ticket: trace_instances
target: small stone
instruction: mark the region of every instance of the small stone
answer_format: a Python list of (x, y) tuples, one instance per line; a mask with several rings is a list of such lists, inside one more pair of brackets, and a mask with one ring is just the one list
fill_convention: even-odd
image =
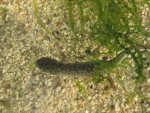
[(85, 113), (89, 113), (88, 109), (87, 111), (86, 109)]
[(61, 91), (62, 87), (61, 89), (61, 86), (58, 86), (55, 90), (57, 93)]
[(91, 100), (92, 99), (90, 95), (88, 98), (88, 100)]

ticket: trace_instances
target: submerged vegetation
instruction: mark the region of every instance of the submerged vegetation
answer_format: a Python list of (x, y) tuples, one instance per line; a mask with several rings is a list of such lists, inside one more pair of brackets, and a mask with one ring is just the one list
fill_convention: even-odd
[[(87, 33), (87, 32), (91, 34), (90, 37), (93, 40), (98, 44), (108, 49), (108, 54), (114, 54), (119, 52), (120, 51), (124, 51), (124, 56), (126, 55), (125, 54), (129, 56), (133, 59), (135, 67), (135, 70), (137, 74), (136, 80), (140, 81), (141, 82), (145, 80), (146, 76), (145, 76), (143, 71), (144, 65), (144, 54), (147, 50), (147, 49), (144, 44), (150, 37), (150, 32), (147, 30), (150, 26), (150, 21), (144, 22), (143, 23), (142, 12), (146, 6), (149, 10), (150, 6), (150, 2), (147, 0), (140, 0), (142, 1), (134, 0), (129, 0), (131, 1), (125, 0), (66, 0), (67, 2), (68, 10), (69, 14), (70, 24), (73, 30), (77, 30), (79, 25), (81, 29), (81, 33)], [(85, 24), (90, 24), (91, 31), (89, 32), (83, 27), (87, 25)], [(78, 18), (74, 14), (78, 12), (79, 13)], [(123, 59), (120, 58), (119, 60), (116, 56), (118, 62)], [(109, 65), (106, 65), (105, 68), (109, 68)], [(78, 21), (80, 21), (80, 25), (77, 22)]]
[[(134, 63), (135, 70), (137, 74), (136, 79), (138, 82), (142, 82), (147, 79), (146, 78), (144, 71), (144, 62), (145, 58), (144, 53), (147, 51), (146, 42), (150, 37), (150, 33), (149, 29), (150, 25), (150, 21), (143, 18), (142, 13), (145, 9), (149, 9), (146, 11), (150, 10), (150, 1), (148, 0), (65, 0), (67, 11), (68, 9), (68, 16), (70, 24), (71, 27), (73, 31), (76, 31), (81, 34), (89, 34), (89, 36), (90, 40), (94, 40), (99, 47), (107, 48), (105, 52), (99, 54), (106, 54), (110, 56), (115, 56), (115, 57), (109, 60), (108, 59), (100, 60), (94, 55), (98, 53), (96, 50), (97, 53), (92, 53), (90, 51), (86, 51), (87, 53), (91, 53), (93, 55), (93, 60), (96, 61), (96, 67), (99, 73), (99, 69), (109, 69), (114, 67), (126, 56), (130, 56)], [(49, 34), (51, 32), (46, 28), (44, 24), (40, 18), (37, 5), (36, 0), (33, 0), (33, 4), (36, 18), (37, 18), (37, 21), (41, 27), (45, 29)]]

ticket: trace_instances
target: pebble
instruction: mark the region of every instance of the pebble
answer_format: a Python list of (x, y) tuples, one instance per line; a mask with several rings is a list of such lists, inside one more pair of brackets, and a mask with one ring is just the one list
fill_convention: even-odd
[(62, 89), (61, 86), (58, 86), (55, 90), (58, 94), (61, 90)]

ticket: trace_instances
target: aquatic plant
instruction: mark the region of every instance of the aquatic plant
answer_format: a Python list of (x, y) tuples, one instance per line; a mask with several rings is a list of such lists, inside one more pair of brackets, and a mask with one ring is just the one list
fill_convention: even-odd
[[(120, 51), (124, 51), (124, 56), (126, 55), (130, 56), (134, 63), (135, 70), (137, 74), (136, 80), (139, 82), (145, 81), (146, 77), (143, 72), (144, 66), (144, 52), (147, 51), (147, 46), (146, 48), (145, 43), (150, 37), (150, 31), (148, 31), (148, 30), (150, 26), (150, 22), (149, 20), (145, 22), (143, 16), (142, 18), (142, 13), (145, 7), (149, 10), (150, 6), (150, 1), (146, 0), (66, 0), (66, 3), (68, 8), (68, 12), (70, 23), (70, 25), (73, 30), (77, 30), (80, 28), (81, 33), (90, 33), (90, 39), (95, 41), (98, 45), (105, 47), (108, 51), (108, 54), (114, 54), (119, 52)], [(88, 23), (91, 30), (92, 31), (88, 32), (85, 27)], [(110, 66), (114, 63), (111, 63), (111, 65), (103, 65), (103, 69), (106, 68), (106, 69), (111, 67)], [(118, 63), (123, 58), (122, 56), (119, 60), (116, 56)], [(78, 12), (78, 17), (74, 15)], [(77, 24), (78, 21), (80, 21), (80, 25)], [(116, 62), (115, 65), (117, 64)]]

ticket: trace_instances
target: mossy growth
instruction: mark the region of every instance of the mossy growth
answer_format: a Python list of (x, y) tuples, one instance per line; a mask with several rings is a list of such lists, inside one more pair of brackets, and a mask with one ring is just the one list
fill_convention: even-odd
[[(144, 70), (144, 54), (147, 50), (146, 46), (145, 48), (145, 43), (149, 40), (150, 36), (150, 31), (148, 30), (150, 26), (150, 21), (143, 21), (144, 19), (142, 15), (144, 8), (146, 8), (150, 11), (150, 1), (148, 0), (65, 0), (67, 6), (70, 24), (71, 28), (75, 31), (78, 31), (83, 34), (85, 33), (89, 33), (90, 35), (90, 39), (95, 41), (97, 44), (106, 48), (109, 55), (113, 55), (121, 51), (123, 51), (125, 57), (125, 55), (130, 56), (134, 63), (135, 70), (137, 74), (136, 79), (140, 83), (147, 79), (146, 78), (146, 77), (143, 70)], [(117, 60), (118, 63), (123, 57), (119, 58), (116, 56), (117, 57), (110, 61), (112, 61), (110, 66), (112, 66), (113, 60)], [(104, 65), (103, 68), (109, 68), (109, 65)], [(87, 26), (89, 29), (91, 30), (87, 30)]]

